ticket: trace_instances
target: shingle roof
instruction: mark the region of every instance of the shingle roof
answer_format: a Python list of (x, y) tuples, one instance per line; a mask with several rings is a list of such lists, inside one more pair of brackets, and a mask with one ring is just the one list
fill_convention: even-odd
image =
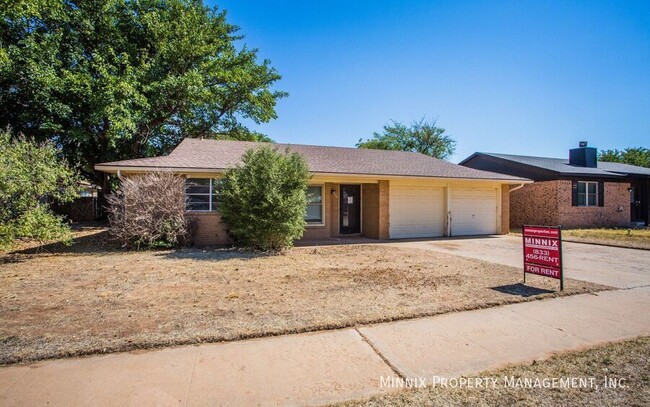
[[(280, 151), (289, 150), (304, 155), (311, 172), (318, 173), (429, 177), (442, 178), (487, 179), (511, 181), (527, 181), (523, 178), (473, 169), (448, 162), (418, 153), (408, 152), (291, 144), (270, 144)], [(194, 139), (186, 138), (167, 156), (145, 158), (103, 163), (96, 166), (99, 171), (119, 168), (124, 170), (136, 167), (142, 167), (154, 169), (195, 170), (218, 171), (233, 167), (241, 162), (241, 158), (245, 151), (268, 144), (253, 142)]]
[(461, 162), (463, 164), (476, 155), (484, 155), (498, 158), (544, 169), (561, 174), (572, 175), (587, 175), (613, 177), (622, 177), (628, 175), (645, 175), (650, 176), (650, 168), (641, 167), (625, 164), (598, 161), (597, 168), (582, 167), (569, 164), (569, 159), (515, 155), (495, 153), (476, 153)]
[(622, 174), (635, 175), (641, 175), (650, 176), (650, 168), (641, 167), (627, 164), (620, 163), (604, 162), (599, 161), (598, 164), (599, 167), (609, 172), (613, 172)]

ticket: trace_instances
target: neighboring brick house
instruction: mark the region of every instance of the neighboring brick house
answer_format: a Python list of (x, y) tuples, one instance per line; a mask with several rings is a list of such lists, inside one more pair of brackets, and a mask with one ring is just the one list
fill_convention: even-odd
[[(350, 236), (362, 236), (378, 239), (411, 238), (509, 233), (508, 202), (510, 185), (518, 185), (531, 181), (522, 178), (472, 169), (417, 153), (408, 152), (300, 145), (272, 144), (280, 151), (290, 150), (301, 154), (306, 160), (312, 175), (308, 192), (309, 203), (305, 215), (307, 225), (303, 238), (317, 240)], [(213, 193), (224, 171), (240, 163), (245, 151), (259, 147), (262, 143), (216, 140), (186, 139), (167, 156), (137, 159), (99, 164), (95, 168), (106, 173), (121, 176), (137, 173), (157, 171), (172, 171), (187, 177), (186, 188), (188, 210), (200, 220), (195, 242), (204, 245), (228, 243), (227, 225), (221, 222), (218, 195)]]
[(650, 200), (650, 168), (622, 164), (597, 161), (597, 148), (588, 147), (584, 141), (579, 148), (570, 150), (569, 159), (548, 158), (490, 153), (475, 153), (459, 164), (467, 167), (529, 178), (536, 182), (512, 190), (510, 194), (510, 228), (519, 228), (523, 224), (558, 225), (568, 228), (614, 226), (647, 225)]

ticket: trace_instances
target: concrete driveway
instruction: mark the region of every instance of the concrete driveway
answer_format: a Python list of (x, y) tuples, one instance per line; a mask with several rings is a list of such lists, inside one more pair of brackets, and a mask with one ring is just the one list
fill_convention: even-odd
[[(630, 288), (650, 285), (650, 251), (567, 242), (563, 242), (565, 277), (602, 284), (620, 288)], [(523, 254), (521, 237), (507, 236), (490, 236), (488, 237), (453, 238), (424, 241), (403, 241), (389, 244), (404, 247), (410, 247), (447, 253), (520, 268), (523, 268)]]

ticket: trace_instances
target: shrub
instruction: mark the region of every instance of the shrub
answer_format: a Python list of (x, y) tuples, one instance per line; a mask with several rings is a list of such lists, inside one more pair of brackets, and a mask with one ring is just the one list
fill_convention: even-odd
[(186, 215), (185, 178), (171, 173), (159, 172), (128, 176), (121, 180), (121, 184), (116, 193), (107, 197), (107, 208), (111, 234), (116, 240), (128, 247), (143, 248), (171, 247), (190, 243), (196, 228), (196, 220)]
[(56, 216), (50, 211), (49, 202), (55, 200), (62, 202), (72, 201), (78, 194), (78, 181), (75, 174), (64, 161), (58, 158), (59, 151), (50, 143), (37, 143), (27, 139), (22, 135), (12, 140), (9, 131), (0, 131), (0, 247), (5, 248), (11, 246), (16, 239), (37, 240), (41, 242), (60, 239), (65, 243), (70, 243), (72, 235), (61, 217)]
[(307, 164), (301, 155), (287, 151), (283, 154), (269, 146), (247, 151), (244, 155), (241, 165), (227, 171), (219, 192), (222, 196), (222, 205), (221, 209), (222, 219), (228, 226), (229, 233), (237, 245), (264, 250), (278, 250), (292, 246), (293, 240), (302, 237), (305, 225), (304, 217), (306, 210), (306, 192), (309, 176)]

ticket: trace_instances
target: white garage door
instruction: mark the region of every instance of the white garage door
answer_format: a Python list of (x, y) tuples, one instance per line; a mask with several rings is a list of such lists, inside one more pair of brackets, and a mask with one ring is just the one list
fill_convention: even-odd
[(418, 186), (395, 185), (391, 184), (389, 204), (390, 220), (389, 238), (414, 238), (443, 236), (444, 226), (444, 196), (442, 188), (437, 188)]
[(451, 236), (476, 235), (497, 234), (497, 189), (452, 188)]

